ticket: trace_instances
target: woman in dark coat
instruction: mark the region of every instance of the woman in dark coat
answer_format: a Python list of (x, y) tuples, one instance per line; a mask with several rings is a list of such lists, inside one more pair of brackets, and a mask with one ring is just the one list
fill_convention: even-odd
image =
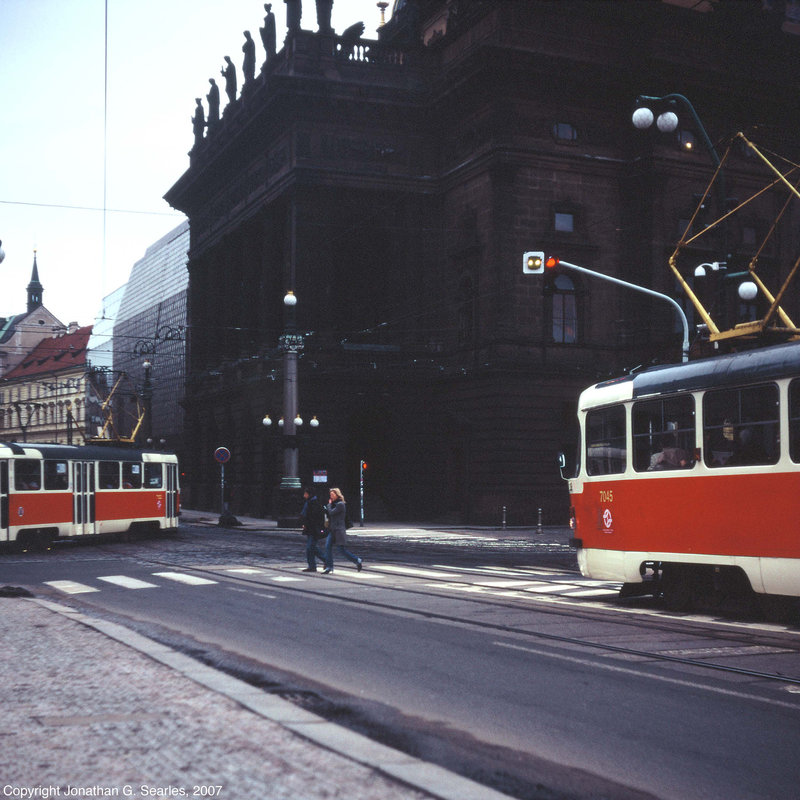
[(325, 568), (322, 574), (329, 574), (333, 572), (333, 562), (332, 548), (335, 543), (342, 554), (357, 566), (358, 571), (362, 570), (363, 560), (346, 549), (347, 540), (346, 527), (346, 504), (341, 491), (337, 488), (331, 488), (330, 493), (330, 502), (324, 507), (329, 519), (328, 532), (325, 548)]

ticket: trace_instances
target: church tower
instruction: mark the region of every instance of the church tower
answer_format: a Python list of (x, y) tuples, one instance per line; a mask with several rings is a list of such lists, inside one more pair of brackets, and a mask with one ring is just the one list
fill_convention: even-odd
[(43, 287), (39, 279), (37, 262), (36, 257), (36, 251), (34, 251), (34, 257), (31, 280), (27, 287), (27, 309), (28, 313), (43, 305)]

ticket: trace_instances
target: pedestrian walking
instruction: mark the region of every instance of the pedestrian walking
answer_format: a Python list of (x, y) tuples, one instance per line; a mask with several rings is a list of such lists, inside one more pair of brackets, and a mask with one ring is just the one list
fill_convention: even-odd
[(303, 495), (305, 501), (301, 512), (302, 528), (306, 538), (306, 556), (308, 566), (301, 571), (306, 572), (317, 572), (316, 557), (325, 564), (326, 560), (325, 554), (320, 550), (318, 542), (326, 536), (326, 532), (324, 524), (325, 518), (325, 513), (312, 487), (305, 487)]
[(336, 544), (343, 555), (356, 565), (358, 572), (363, 568), (363, 560), (352, 553), (346, 548), (347, 540), (347, 517), (346, 504), (342, 492), (337, 488), (332, 488), (329, 493), (330, 501), (324, 508), (328, 518), (328, 533), (325, 548), (325, 565), (324, 574), (329, 574), (333, 572), (333, 544)]

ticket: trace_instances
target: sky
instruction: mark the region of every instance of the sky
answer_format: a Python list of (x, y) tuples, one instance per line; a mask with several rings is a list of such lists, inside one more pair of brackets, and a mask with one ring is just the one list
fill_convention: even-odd
[[(146, 249), (184, 220), (162, 197), (187, 169), (193, 140), (191, 119), (198, 96), (207, 110), (208, 78), (216, 77), (225, 106), (224, 81), (220, 75), (225, 55), (231, 55), (241, 87), (243, 30), (249, 30), (257, 46), (257, 70), (265, 57), (258, 30), (264, 24), (264, 3), (253, 0), (2, 0), (0, 13), (0, 238), (6, 259), (0, 264), (0, 318), (24, 312), (35, 251), (45, 307), (64, 323), (92, 324), (102, 307), (102, 299), (126, 282), (133, 264), (144, 256)], [(381, 15), (374, 0), (333, 0), (332, 25), (338, 33), (358, 21), (364, 21), (366, 38), (375, 38)], [(284, 1), (273, 0), (279, 51), (286, 33)], [(303, 0), (302, 28), (317, 30), (315, 0)]]

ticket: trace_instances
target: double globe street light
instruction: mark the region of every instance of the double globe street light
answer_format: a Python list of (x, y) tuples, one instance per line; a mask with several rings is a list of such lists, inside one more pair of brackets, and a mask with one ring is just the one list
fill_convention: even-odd
[[(677, 131), (680, 123), (679, 116), (673, 109), (680, 105), (688, 112), (693, 121), (695, 130), (700, 136), (719, 175), (719, 181), (717, 185), (717, 196), (720, 218), (727, 212), (724, 176), (721, 167), (721, 160), (704, 126), (691, 102), (684, 95), (673, 93), (660, 97), (640, 95), (636, 100), (637, 106), (632, 115), (632, 123), (637, 130), (647, 130), (654, 125), (661, 133), (668, 134)], [(738, 296), (745, 303), (752, 303), (758, 295), (758, 286), (752, 281), (743, 281), (738, 287)], [(710, 262), (698, 265), (694, 272), (695, 278), (704, 278), (708, 274), (706, 268), (710, 269), (712, 275), (717, 276), (725, 269), (725, 262)], [(691, 150), (691, 141), (685, 141), (684, 146)]]

